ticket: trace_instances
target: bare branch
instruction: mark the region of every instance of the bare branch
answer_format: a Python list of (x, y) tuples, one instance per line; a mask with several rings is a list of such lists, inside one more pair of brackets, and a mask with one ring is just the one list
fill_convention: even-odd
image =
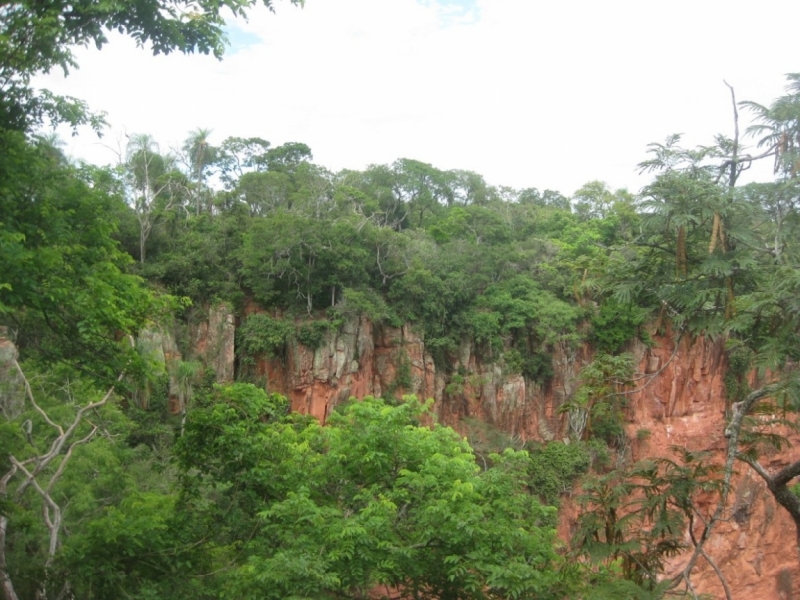
[(42, 416), (46, 423), (57, 429), (62, 436), (64, 434), (62, 427), (52, 421), (47, 414), (36, 402), (29, 382), (16, 359), (14, 359), (13, 364), (23, 381), (26, 395), (37, 412)]
[(700, 548), (700, 553), (706, 560), (710, 565), (715, 572), (719, 579), (723, 587), (726, 596), (726, 600), (732, 600), (732, 594), (729, 586), (723, 574), (715, 562), (705, 551), (703, 548)]

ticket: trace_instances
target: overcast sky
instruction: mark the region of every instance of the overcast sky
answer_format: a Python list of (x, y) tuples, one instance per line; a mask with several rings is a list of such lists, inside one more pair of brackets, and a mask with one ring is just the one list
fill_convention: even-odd
[[(64, 78), (55, 73), (39, 78), (36, 84), (86, 100), (93, 109), (106, 111), (111, 126), (101, 143), (116, 146), (123, 133), (152, 133), (165, 148), (178, 146), (190, 131), (200, 127), (213, 129), (213, 144), (229, 136), (259, 136), (278, 144), (294, 140), (311, 146), (316, 162), (333, 170), (356, 169), (405, 157), (428, 162), (441, 169), (469, 169), (482, 174), (491, 184), (556, 189), (569, 196), (585, 182), (596, 179), (637, 192), (645, 180), (636, 174), (636, 164), (644, 159), (647, 144), (681, 132), (689, 145), (710, 143), (715, 132), (733, 134), (731, 103), (723, 78), (735, 87), (738, 98), (768, 103), (783, 92), (784, 73), (800, 71), (800, 48), (797, 41), (800, 3), (787, 0), (751, 2), (704, 0), (643, 1), (602, 0), (307, 0), (303, 10), (276, 0), (276, 13), (253, 9), (249, 21), (231, 21), (229, 32), (232, 45), (222, 62), (206, 56), (154, 56), (118, 35), (102, 51), (78, 49), (79, 70)], [(116, 160), (113, 154), (88, 132), (66, 141), (68, 153), (102, 164)]]

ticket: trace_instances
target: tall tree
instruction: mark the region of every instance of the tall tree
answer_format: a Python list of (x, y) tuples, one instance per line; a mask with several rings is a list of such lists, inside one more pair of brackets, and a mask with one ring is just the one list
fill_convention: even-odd
[(18, 333), (22, 351), (34, 351), (47, 360), (71, 362), (103, 379), (117, 376), (126, 360), (127, 351), (117, 343), (119, 334), (135, 333), (158, 308), (153, 294), (144, 288), (139, 278), (126, 273), (130, 258), (119, 249), (113, 238), (116, 224), (107, 216), (118, 212), (122, 199), (108, 193), (97, 181), (95, 172), (68, 165), (58, 152), (41, 142), (32, 146), (18, 132), (0, 132), (0, 150), (6, 160), (0, 161), (0, 177), (6, 184), (0, 193), (0, 257), (3, 267), (0, 273), (0, 321)]
[(139, 225), (139, 259), (142, 264), (146, 259), (146, 245), (150, 234), (160, 218), (179, 205), (183, 190), (186, 186), (182, 184), (182, 176), (174, 167), (174, 158), (160, 154), (158, 145), (151, 136), (145, 134), (131, 135), (127, 148), (126, 160), (123, 166), (131, 194), (130, 202)]
[(195, 203), (195, 212), (198, 216), (204, 203), (205, 209), (210, 215), (213, 211), (213, 193), (206, 183), (209, 170), (216, 160), (219, 154), (218, 149), (211, 145), (209, 141), (211, 130), (198, 128), (189, 135), (182, 148), (184, 155), (184, 161), (189, 171), (192, 184), (192, 193)]

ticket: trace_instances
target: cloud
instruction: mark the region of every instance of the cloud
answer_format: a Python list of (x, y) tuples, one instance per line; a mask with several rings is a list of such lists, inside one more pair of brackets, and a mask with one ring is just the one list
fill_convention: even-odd
[[(254, 9), (248, 21), (232, 23), (227, 30), (234, 47), (221, 63), (206, 56), (152, 56), (118, 35), (102, 52), (82, 48), (77, 55), (82, 68), (64, 81), (54, 74), (40, 79), (40, 85), (86, 99), (93, 108), (107, 110), (114, 129), (108, 140), (121, 131), (151, 133), (165, 144), (177, 147), (188, 132), (198, 127), (211, 127), (215, 144), (230, 135), (259, 136), (274, 142), (301, 141), (310, 145), (318, 162), (332, 169), (359, 168), (408, 156), (440, 167), (472, 169), (496, 184), (557, 189), (569, 194), (592, 178), (636, 189), (645, 181), (635, 173), (635, 165), (645, 157), (645, 145), (675, 132), (686, 132), (689, 143), (710, 143), (713, 133), (732, 131), (730, 100), (723, 78), (735, 85), (740, 98), (768, 102), (781, 92), (784, 73), (796, 69), (793, 25), (800, 16), (800, 7), (784, 2), (763, 2), (758, 9), (762, 14), (781, 13), (767, 28), (754, 28), (752, 5), (731, 1), (651, 3), (623, 0), (612, 3), (578, 0), (553, 3), (506, 0), (441, 1), (389, 0), (307, 0), (304, 10), (276, 2), (276, 14)], [(72, 152), (96, 161), (113, 159), (89, 134), (70, 142)]]

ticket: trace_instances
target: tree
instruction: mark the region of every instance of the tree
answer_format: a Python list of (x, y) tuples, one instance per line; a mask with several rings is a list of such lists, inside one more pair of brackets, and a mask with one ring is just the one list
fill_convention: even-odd
[[(331, 415), (327, 428), (297, 416), (283, 417), (286, 401), (249, 386), (239, 384), (216, 390), (205, 406), (189, 414), (185, 434), (178, 443), (178, 455), (185, 479), (184, 503), (211, 528), (207, 533), (221, 549), (235, 539), (245, 539), (230, 568), (220, 576), (222, 589), (239, 598), (366, 598), (379, 585), (391, 598), (558, 598), (576, 581), (557, 573), (561, 561), (553, 549), (554, 509), (543, 506), (526, 492), (527, 454), (510, 450), (491, 457), (494, 466), (481, 472), (468, 445), (448, 427), (420, 425), (432, 419), (428, 407), (410, 397), (396, 407), (371, 398), (346, 405)], [(200, 492), (212, 485), (221, 492), (214, 506), (204, 501)]]
[(206, 184), (208, 170), (218, 157), (219, 151), (209, 143), (208, 138), (212, 130), (197, 128), (186, 140), (182, 148), (185, 162), (190, 174), (190, 178), (193, 183), (192, 190), (195, 200), (195, 212), (198, 216), (205, 198), (206, 210), (210, 215), (213, 210), (213, 194)]
[(665, 560), (678, 554), (686, 548), (684, 532), (688, 533), (690, 545), (708, 561), (718, 575), (725, 590), (726, 598), (731, 599), (730, 589), (720, 569), (698, 541), (698, 528), (703, 538), (710, 518), (709, 514), (699, 508), (698, 499), (702, 496), (716, 495), (721, 487), (718, 469), (705, 463), (706, 456), (679, 448), (672, 449), (679, 456), (677, 461), (665, 458), (643, 461), (626, 470), (613, 471), (604, 475), (590, 477), (582, 485), (583, 492), (577, 499), (583, 510), (578, 518), (578, 527), (573, 539), (573, 550), (576, 556), (591, 558), (595, 563), (620, 564), (624, 577), (647, 589), (658, 591), (658, 597), (683, 582), (688, 592), (694, 593), (687, 574), (682, 572), (670, 581), (659, 581)]
[(119, 250), (113, 238), (115, 223), (109, 217), (123, 201), (108, 193), (102, 184), (94, 185), (103, 176), (92, 170), (70, 166), (59, 153), (42, 142), (30, 145), (19, 132), (0, 132), (0, 151), (6, 160), (0, 161), (0, 179), (5, 182), (0, 203), (0, 261), (3, 265), (0, 281), (0, 321), (17, 334), (22, 352), (34, 353), (50, 362), (66, 361), (105, 381), (113, 380), (130, 360), (130, 350), (118, 343), (119, 335), (134, 334), (166, 305), (142, 285), (142, 279), (126, 273), (131, 258)]
[(774, 156), (774, 173), (783, 177), (794, 177), (798, 172), (800, 166), (798, 152), (800, 148), (800, 122), (798, 118), (800, 111), (800, 73), (791, 73), (786, 76), (789, 82), (786, 88), (787, 94), (776, 99), (769, 107), (750, 101), (746, 101), (741, 104), (752, 111), (759, 122), (750, 126), (747, 130), (748, 135), (760, 138), (757, 143), (758, 148), (766, 148), (763, 156)]
[(426, 163), (409, 159), (399, 159), (391, 166), (396, 179), (393, 187), (395, 195), (403, 201), (408, 207), (409, 212), (417, 217), (415, 226), (422, 228), (424, 224), (426, 213), (436, 213), (442, 204), (452, 204), (453, 191), (449, 186), (448, 175)]
[[(25, 395), (31, 406), (24, 416), (31, 415), (23, 424), (28, 443), (5, 449), (10, 451), (4, 461), (8, 461), (0, 478), (0, 500), (5, 505), (0, 511), (0, 586), (7, 600), (18, 600), (8, 565), (6, 540), (9, 529), (9, 515), (6, 506), (20, 504), (29, 489), (34, 490), (41, 500), (43, 518), (47, 531), (47, 538), (45, 558), (35, 597), (43, 600), (48, 597), (47, 588), (51, 578), (50, 570), (62, 541), (64, 503), (57, 491), (57, 487), (78, 447), (89, 443), (99, 431), (100, 425), (91, 422), (112, 397), (115, 387), (122, 379), (124, 374), (119, 375), (115, 383), (101, 396), (75, 402), (73, 415), (62, 425), (59, 418), (42, 407), (41, 403), (36, 401), (32, 388), (13, 352), (4, 354), (5, 364), (0, 365), (4, 371), (13, 370), (21, 380)], [(49, 427), (52, 435), (45, 435), (43, 440), (32, 438), (35, 419), (37, 431), (41, 427)], [(0, 342), (8, 344), (8, 340), (0, 338)]]
[(220, 171), (220, 177), (228, 188), (234, 187), (235, 183), (247, 173), (264, 171), (267, 167), (267, 152), (271, 143), (259, 137), (246, 138), (230, 137), (223, 141), (218, 150), (217, 164)]
[[(225, 46), (224, 23), (226, 10), (241, 18), (256, 4), (256, 0), (201, 0), (193, 2), (182, 0), (145, 0), (135, 3), (115, 1), (98, 4), (91, 0), (43, 2), (24, 0), (4, 5), (0, 12), (0, 127), (29, 130), (47, 118), (76, 125), (89, 122), (98, 127), (103, 120), (88, 114), (83, 103), (74, 99), (57, 97), (47, 93), (36, 93), (30, 86), (31, 76), (60, 68), (66, 73), (77, 66), (72, 51), (73, 46), (92, 44), (99, 48), (107, 43), (106, 31), (116, 30), (132, 37), (142, 46), (149, 44), (155, 54), (166, 54), (176, 50), (185, 53), (197, 52), (221, 57)], [(265, 6), (272, 8), (272, 0), (262, 0)], [(303, 0), (290, 0), (294, 4), (302, 5)]]
[[(734, 138), (717, 137), (715, 146), (689, 150), (678, 148), (676, 135), (663, 145), (652, 145), (653, 158), (640, 166), (661, 171), (647, 189), (648, 201), (643, 206), (650, 211), (644, 222), (647, 228), (632, 244), (644, 250), (621, 252), (618, 263), (607, 274), (617, 282), (611, 286), (617, 300), (660, 307), (661, 318), (671, 320), (681, 331), (726, 337), (730, 348), (746, 349), (740, 374), (753, 370), (752, 386), (742, 381), (731, 393), (730, 417), (724, 430), (727, 444), (719, 499), (698, 536), (682, 577), (687, 581), (717, 523), (725, 514), (736, 461), (748, 463), (764, 480), (778, 503), (790, 513), (798, 529), (798, 548), (800, 552), (800, 503), (790, 489), (791, 482), (800, 474), (800, 462), (787, 457), (789, 464), (775, 474), (758, 462), (765, 448), (783, 450), (786, 441), (773, 430), (775, 426), (797, 427), (798, 390), (794, 365), (800, 357), (796, 348), (800, 329), (798, 251), (794, 236), (787, 235), (798, 218), (795, 196), (797, 134), (800, 121), (798, 76), (790, 75), (789, 94), (775, 101), (769, 108), (751, 103), (742, 103), (755, 110), (761, 123), (749, 130), (751, 134), (762, 135), (760, 145), (767, 149), (757, 157), (743, 152), (738, 139), (738, 111), (734, 111)], [(742, 190), (735, 188), (741, 170), (753, 161), (769, 157), (776, 158), (776, 183), (749, 186)], [(663, 258), (674, 256), (674, 267)]]
[(258, 171), (245, 173), (238, 181), (233, 193), (248, 206), (251, 217), (266, 216), (278, 209), (286, 207), (289, 203), (291, 184), (291, 179), (286, 173), (273, 171), (263, 172)]
[(164, 215), (179, 205), (181, 195), (180, 190), (183, 177), (174, 167), (174, 158), (161, 155), (157, 144), (151, 136), (142, 134), (131, 136), (127, 149), (125, 162), (123, 166), (126, 172), (126, 177), (132, 196), (129, 201), (134, 211), (139, 227), (139, 258), (141, 263), (145, 263), (147, 241), (153, 228)]
[(686, 279), (689, 267), (689, 244), (693, 232), (707, 223), (714, 213), (714, 207), (718, 203), (721, 191), (707, 169), (698, 164), (703, 157), (702, 153), (687, 151), (679, 147), (680, 136), (675, 135), (668, 138), (664, 144), (649, 144), (653, 158), (640, 164), (641, 171), (660, 171), (654, 182), (645, 188), (642, 208), (649, 213), (642, 224), (653, 229), (662, 229), (675, 240), (675, 267), (677, 275)]

